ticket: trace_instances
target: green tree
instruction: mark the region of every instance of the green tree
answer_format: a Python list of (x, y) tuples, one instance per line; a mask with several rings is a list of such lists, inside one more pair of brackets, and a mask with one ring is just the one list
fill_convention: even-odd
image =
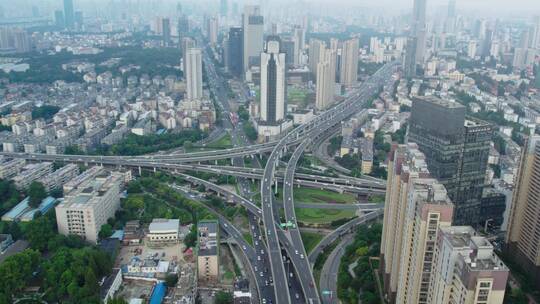
[(186, 235), (184, 239), (184, 243), (187, 248), (191, 248), (195, 247), (197, 239), (197, 232), (196, 225), (194, 224), (191, 229), (189, 233)]
[(107, 224), (103, 224), (101, 227), (98, 235), (100, 239), (104, 239), (110, 237), (113, 233), (113, 229), (111, 225)]
[(43, 199), (47, 197), (47, 193), (45, 188), (42, 183), (35, 181), (33, 181), (30, 185), (28, 190), (29, 200), (29, 204), (31, 207), (36, 208), (40, 204)]
[(52, 118), (60, 109), (60, 107), (49, 105), (42, 105), (44, 106), (34, 108), (32, 111), (32, 119), (36, 119), (43, 118), (43, 119), (48, 120)]
[(222, 291), (220, 291), (216, 293), (216, 295), (214, 303), (217, 304), (229, 304), (233, 303), (233, 298), (231, 293)]

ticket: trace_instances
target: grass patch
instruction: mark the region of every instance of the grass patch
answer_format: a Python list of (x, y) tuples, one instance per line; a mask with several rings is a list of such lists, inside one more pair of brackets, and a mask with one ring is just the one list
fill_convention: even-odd
[(327, 209), (319, 209), (295, 208), (295, 211), (298, 221), (311, 224), (319, 224), (330, 223), (334, 221), (352, 217), (356, 214), (351, 210)]
[(230, 148), (232, 147), (232, 143), (230, 133), (229, 135), (228, 133), (224, 135), (217, 140), (210, 143), (206, 145), (207, 148), (222, 149)]
[(297, 105), (300, 107), (304, 108), (307, 106), (308, 100), (308, 93), (306, 90), (298, 88), (290, 87), (292, 88), (288, 88), (287, 93), (287, 99), (288, 103)]
[(249, 233), (243, 233), (243, 237), (246, 242), (252, 246), (253, 246), (253, 239), (251, 234)]
[(314, 247), (322, 240), (323, 236), (323, 235), (317, 233), (307, 232), (301, 232), (301, 235), (305, 249), (307, 254), (309, 254)]
[(331, 191), (324, 190), (311, 188), (302, 188), (294, 188), (293, 192), (294, 196), (295, 202), (316, 203), (329, 203), (348, 204), (356, 202), (356, 199), (354, 195), (345, 193), (339, 193)]

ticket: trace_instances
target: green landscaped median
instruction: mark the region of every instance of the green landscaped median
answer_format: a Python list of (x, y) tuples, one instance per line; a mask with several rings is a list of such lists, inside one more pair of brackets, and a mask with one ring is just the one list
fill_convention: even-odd
[(229, 134), (225, 134), (225, 135), (218, 139), (219, 140), (213, 141), (213, 142), (206, 145), (206, 147), (210, 148), (221, 149), (231, 148), (232, 146), (231, 137)]
[(296, 217), (298, 221), (303, 222), (307, 224), (321, 224), (330, 223), (334, 221), (347, 218), (351, 218), (355, 216), (355, 212), (351, 210), (325, 209), (321, 209), (295, 208)]
[(308, 253), (309, 254), (314, 247), (322, 240), (323, 236), (323, 235), (317, 233), (307, 232), (301, 232), (301, 234), (302, 240), (307, 254)]
[(356, 200), (355, 196), (351, 194), (343, 193), (343, 194), (331, 191), (324, 190), (311, 188), (298, 188), (294, 187), (293, 191), (295, 202), (310, 203), (330, 203), (345, 204), (354, 203)]

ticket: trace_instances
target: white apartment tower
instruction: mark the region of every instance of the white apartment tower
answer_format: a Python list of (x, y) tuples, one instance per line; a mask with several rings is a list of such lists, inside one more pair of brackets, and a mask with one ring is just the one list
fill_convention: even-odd
[(349, 87), (353, 85), (357, 82), (358, 77), (358, 73), (359, 47), (359, 40), (356, 38), (354, 38), (343, 42), (341, 57), (340, 78), (340, 83), (345, 86)]
[(186, 75), (187, 89), (187, 99), (192, 100), (203, 98), (202, 70), (202, 50), (199, 48), (191, 48), (187, 50), (186, 72), (185, 70)]

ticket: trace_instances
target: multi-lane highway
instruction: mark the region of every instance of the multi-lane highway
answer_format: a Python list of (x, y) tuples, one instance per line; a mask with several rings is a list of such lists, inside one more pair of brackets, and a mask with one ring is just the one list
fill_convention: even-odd
[(283, 203), (285, 219), (288, 232), (295, 249), (294, 254), (291, 254), (291, 260), (294, 260), (293, 264), (300, 278), (305, 297), (315, 303), (320, 302), (318, 293), (310, 264), (307, 259), (307, 255), (300, 232), (296, 218), (295, 211), (293, 191), (293, 186), (295, 170), (299, 159), (310, 142), (309, 140), (305, 140), (294, 151), (287, 165), (285, 173), (283, 191)]
[[(298, 139), (317, 139), (327, 131), (346, 118), (351, 116), (361, 109), (369, 98), (379, 90), (382, 86), (390, 84), (392, 74), (393, 70), (397, 63), (391, 63), (384, 66), (360, 86), (359, 90), (346, 100), (338, 105), (322, 113), (310, 122), (300, 126), (291, 131), (282, 138), (274, 148), (267, 162), (261, 183), (261, 192), (263, 220), (268, 244), (272, 274), (277, 283), (280, 280), (286, 281), (286, 276), (281, 258), (280, 250), (275, 223), (274, 196), (272, 192), (272, 185), (277, 184), (275, 175), (276, 169), (285, 150), (286, 143)], [(276, 299), (277, 303), (290, 303), (291, 301), (288, 290), (282, 291), (280, 293), (276, 292)]]

